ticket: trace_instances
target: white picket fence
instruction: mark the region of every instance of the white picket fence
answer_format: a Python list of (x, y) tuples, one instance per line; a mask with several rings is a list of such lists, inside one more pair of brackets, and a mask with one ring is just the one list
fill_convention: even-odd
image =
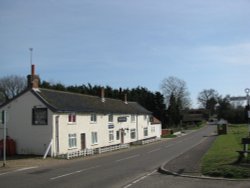
[(129, 148), (130, 145), (128, 144), (117, 144), (119, 145), (115, 145), (104, 147), (94, 149), (94, 153), (97, 154), (108, 152), (112, 151), (117, 150), (128, 148)]
[(119, 145), (115, 145), (104, 147), (93, 149), (88, 149), (73, 151), (71, 151), (65, 154), (58, 156), (57, 156), (58, 158), (69, 159), (80, 157), (82, 157), (90, 155), (99, 154), (112, 151), (128, 148), (131, 146), (128, 144), (117, 144)]
[(94, 153), (93, 149), (83, 149), (85, 150), (81, 150), (69, 152), (66, 154), (66, 158), (69, 159), (70, 159), (83, 156), (91, 155), (95, 154)]
[(136, 141), (131, 144), (135, 145), (143, 145), (151, 143), (158, 141), (160, 141), (160, 138), (156, 137), (151, 137), (153, 138), (150, 138), (143, 140)]

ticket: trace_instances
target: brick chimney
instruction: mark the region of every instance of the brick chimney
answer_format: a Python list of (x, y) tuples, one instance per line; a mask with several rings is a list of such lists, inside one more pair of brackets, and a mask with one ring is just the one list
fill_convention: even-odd
[(27, 76), (27, 82), (28, 82), (27, 84), (28, 88), (39, 88), (40, 80), (39, 76), (35, 74), (35, 66), (33, 63), (31, 66), (31, 74)]

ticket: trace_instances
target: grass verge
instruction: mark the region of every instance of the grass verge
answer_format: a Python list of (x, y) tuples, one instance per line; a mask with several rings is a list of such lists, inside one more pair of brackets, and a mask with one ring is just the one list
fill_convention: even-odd
[(202, 174), (215, 177), (236, 178), (250, 178), (250, 162), (249, 157), (242, 163), (235, 163), (238, 159), (238, 155), (237, 150), (242, 150), (241, 138), (248, 136), (247, 125), (232, 125), (228, 127), (228, 135), (220, 135), (215, 141), (210, 149), (205, 155), (202, 160), (201, 169), (202, 167)]

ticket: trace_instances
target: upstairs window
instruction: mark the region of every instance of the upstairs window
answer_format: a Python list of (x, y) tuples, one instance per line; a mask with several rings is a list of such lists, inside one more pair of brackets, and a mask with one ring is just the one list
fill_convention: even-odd
[(131, 122), (135, 122), (136, 120), (134, 119), (136, 119), (135, 115), (131, 115)]
[(48, 112), (47, 108), (33, 108), (32, 113), (32, 124), (35, 125), (47, 125), (48, 123)]
[(90, 122), (92, 123), (96, 123), (97, 121), (97, 115), (93, 113), (92, 115), (91, 113)]
[(109, 114), (108, 118), (108, 122), (111, 122), (109, 123), (113, 122), (113, 114)]
[(68, 115), (68, 123), (76, 123), (76, 114), (74, 113), (72, 113)]

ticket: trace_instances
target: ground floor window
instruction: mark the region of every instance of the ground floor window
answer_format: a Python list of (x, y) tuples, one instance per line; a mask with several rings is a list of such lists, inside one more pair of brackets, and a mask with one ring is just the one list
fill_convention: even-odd
[(77, 138), (76, 134), (69, 134), (68, 137), (68, 142), (69, 148), (73, 148), (77, 147)]
[(147, 136), (148, 136), (148, 128), (146, 128), (148, 127), (144, 128), (144, 137)]
[(97, 144), (98, 142), (98, 137), (97, 132), (92, 132), (91, 135), (92, 144)]
[(151, 132), (154, 133), (155, 133), (155, 127), (153, 125), (151, 128)]
[(136, 137), (136, 130), (135, 129), (131, 129), (130, 131), (130, 135), (131, 139), (135, 139)]
[(109, 139), (110, 143), (112, 141), (114, 141), (114, 132), (115, 131), (111, 130), (109, 132)]

